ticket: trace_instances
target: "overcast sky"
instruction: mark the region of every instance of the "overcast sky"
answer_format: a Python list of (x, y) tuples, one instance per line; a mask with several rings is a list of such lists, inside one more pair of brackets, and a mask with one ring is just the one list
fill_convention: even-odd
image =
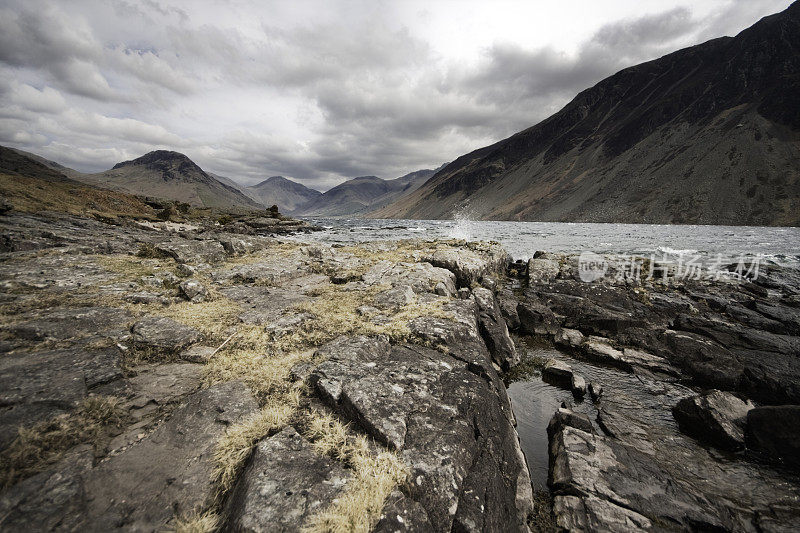
[(390, 179), (421, 168), (431, 168), (532, 125), (558, 110), (579, 92), (620, 69), (711, 38), (738, 33), (762, 17), (787, 8), (790, 0), (663, 0), (393, 1), (165, 1), (155, 0), (83, 1), (0, 0), (0, 144), (29, 150), (82, 171), (99, 171), (158, 148), (183, 152), (207, 170), (250, 185), (272, 175), (285, 175), (322, 191), (350, 177), (370, 174)]

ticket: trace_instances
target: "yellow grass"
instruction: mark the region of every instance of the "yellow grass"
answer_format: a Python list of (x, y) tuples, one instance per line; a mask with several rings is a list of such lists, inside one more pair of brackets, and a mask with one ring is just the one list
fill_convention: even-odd
[(228, 429), (218, 443), (214, 452), (214, 469), (213, 478), (217, 487), (219, 499), (230, 489), (250, 454), (255, 443), (275, 430), (280, 429), (286, 425), (299, 403), (299, 394), (289, 394), (274, 399), (258, 412), (242, 422)]
[(202, 513), (193, 513), (185, 517), (176, 519), (173, 531), (176, 533), (213, 533), (219, 528), (221, 520), (218, 514), (213, 511), (207, 511)]
[(409, 472), (407, 467), (397, 454), (374, 446), (377, 451), (373, 450), (364, 436), (354, 436), (349, 432), (347, 427), (330, 415), (313, 412), (306, 435), (312, 440), (317, 451), (331, 456), (346, 463), (353, 471), (353, 476), (346, 486), (344, 494), (338, 498), (327, 508), (308, 518), (303, 530), (309, 533), (336, 532), (366, 532), (371, 530), (379, 518), (387, 497), (400, 485), (406, 482)]

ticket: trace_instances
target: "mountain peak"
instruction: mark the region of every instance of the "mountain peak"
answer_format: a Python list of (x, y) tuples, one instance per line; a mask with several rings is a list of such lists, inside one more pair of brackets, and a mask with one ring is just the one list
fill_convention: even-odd
[(184, 165), (188, 164), (193, 166), (202, 171), (189, 157), (184, 154), (178, 152), (166, 150), (156, 150), (147, 153), (140, 157), (129, 161), (124, 161), (114, 165), (113, 169), (121, 168), (126, 166), (166, 164), (175, 165)]

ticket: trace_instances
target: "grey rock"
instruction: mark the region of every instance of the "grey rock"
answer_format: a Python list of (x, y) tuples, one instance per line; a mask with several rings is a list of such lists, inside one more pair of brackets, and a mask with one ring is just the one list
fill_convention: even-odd
[(269, 531), (290, 532), (299, 531), (308, 517), (327, 508), (342, 492), (349, 477), (348, 472), (332, 460), (315, 452), (313, 447), (290, 426), (270, 438), (264, 439), (256, 447), (251, 458), (228, 499), (225, 514), (227, 518), (223, 531)]
[(520, 322), (520, 329), (522, 333), (533, 335), (553, 335), (557, 333), (560, 327), (559, 321), (548, 307), (540, 303), (528, 302), (520, 302), (517, 306), (517, 312)]
[(588, 385), (588, 390), (593, 401), (598, 403), (603, 394), (603, 386), (595, 382), (590, 382)]
[(564, 495), (555, 497), (553, 501), (553, 511), (556, 516), (556, 522), (560, 531), (605, 531), (615, 533), (644, 532), (653, 530), (653, 525), (651, 521), (642, 515), (608, 501), (593, 496), (583, 497)]
[(568, 389), (572, 389), (573, 372), (571, 367), (567, 364), (561, 361), (554, 359), (549, 359), (542, 370), (542, 378), (546, 381), (550, 382), (556, 385), (564, 387)]
[(534, 258), (528, 261), (528, 279), (530, 284), (540, 284), (547, 283), (553, 280), (558, 276), (560, 269), (559, 261), (543, 258)]
[(204, 301), (208, 295), (207, 289), (199, 282), (195, 280), (189, 280), (181, 283), (180, 282), (179, 289), (183, 297), (184, 297), (191, 302), (195, 303)]
[(559, 345), (566, 346), (573, 348), (577, 348), (583, 344), (585, 337), (580, 331), (574, 329), (564, 328), (560, 328), (554, 338), (554, 342)]
[(473, 290), (473, 295), (478, 308), (478, 324), (481, 333), (494, 362), (504, 369), (508, 369), (518, 364), (520, 359), (515, 346), (509, 334), (506, 323), (502, 316), (499, 306), (494, 295), (490, 290), (481, 287)]
[(452, 272), (456, 277), (459, 287), (469, 287), (474, 283), (478, 283), (484, 275), (490, 274), (503, 273), (509, 260), (507, 253), (500, 246), (494, 246), (482, 253), (473, 250), (461, 248), (457, 249), (440, 249), (422, 259), (437, 267), (444, 268)]
[(81, 348), (13, 354), (6, 354), (0, 358), (0, 441), (0, 448), (15, 439), (19, 426), (28, 426), (70, 410), (86, 397), (90, 391), (105, 384), (122, 378), (119, 349), (113, 347), (99, 350)]
[(164, 256), (173, 258), (176, 262), (192, 264), (207, 263), (212, 264), (219, 263), (225, 260), (228, 254), (221, 243), (215, 240), (201, 240), (179, 239), (176, 238), (171, 241), (160, 243), (155, 246), (157, 252)]
[(548, 434), (551, 438), (565, 427), (572, 427), (588, 433), (594, 433), (594, 429), (587, 415), (581, 413), (577, 413), (568, 408), (561, 407), (556, 411), (548, 424), (547, 430)]
[(497, 293), (497, 298), (501, 313), (506, 322), (509, 331), (516, 331), (520, 326), (520, 320), (517, 311), (517, 300), (511, 291), (505, 290)]
[(434, 293), (440, 296), (450, 296), (451, 294), (445, 284), (441, 282), (438, 282), (434, 288)]
[(141, 291), (143, 292), (138, 292), (129, 294), (124, 297), (125, 301), (137, 304), (146, 304), (153, 305), (151, 304), (169, 305), (169, 299), (156, 293)]
[(214, 271), (211, 278), (216, 282), (221, 283), (254, 284), (265, 286), (279, 286), (291, 280), (305, 275), (307, 272), (289, 258), (277, 257), (273, 259), (235, 266), (229, 269)]
[(153, 433), (133, 446), (101, 463), (86, 476), (85, 492), (93, 496), (82, 513), (85, 527), (100, 530), (109, 530), (121, 527), (131, 530), (161, 530), (177, 515), (186, 514), (210, 504), (213, 493), (212, 474), (214, 448), (227, 427), (238, 422), (258, 409), (257, 403), (243, 383), (235, 381), (212, 386), (193, 394)]
[(373, 302), (374, 306), (383, 310), (397, 310), (410, 304), (416, 300), (415, 294), (410, 285), (398, 285), (390, 289), (381, 292), (375, 295)]
[(196, 267), (189, 265), (185, 263), (179, 263), (176, 268), (178, 275), (182, 277), (192, 277), (197, 271)]
[(12, 490), (7, 490), (0, 494), (0, 526), (5, 531), (80, 531), (82, 524), (82, 514), (86, 504), (84, 476), (91, 468), (94, 456), (90, 446), (79, 446), (50, 468), (15, 485)]
[(428, 263), (393, 263), (389, 261), (380, 261), (367, 270), (362, 277), (363, 281), (369, 285), (381, 285), (388, 284), (393, 287), (408, 286), (417, 294), (431, 292), (440, 282), (446, 289), (446, 296), (452, 296), (456, 294), (455, 276), (449, 271), (443, 268), (438, 268)]
[[(525, 503), (517, 500), (519, 484), (531, 486), (513, 427), (505, 389), (491, 365), (486, 348), (469, 342), (449, 344), (449, 354), (414, 345), (390, 345), (387, 339), (356, 337), (340, 339), (320, 348), (318, 356), (325, 359), (311, 374), (309, 382), (329, 406), (364, 429), (376, 440), (398, 450), (411, 471), (407, 496), (423, 507), (433, 530), (498, 528), (502, 530), (524, 530)], [(465, 348), (476, 352), (462, 353)]]
[(746, 432), (746, 443), (748, 448), (754, 450), (769, 459), (782, 462), (791, 467), (796, 469), (800, 468), (800, 405), (785, 405), (783, 406), (766, 406), (753, 408), (747, 413)]
[(673, 414), (682, 431), (721, 448), (735, 450), (744, 448), (744, 427), (748, 411), (753, 408), (752, 403), (743, 401), (730, 393), (713, 390), (700, 395), (685, 398), (678, 402), (673, 409)]
[(497, 291), (498, 282), (494, 277), (490, 276), (483, 276), (480, 281), (481, 286), (493, 292)]
[(102, 332), (108, 332), (111, 337), (118, 335), (120, 331), (127, 329), (126, 324), (132, 320), (132, 315), (125, 309), (98, 306), (100, 307), (86, 307), (70, 309), (58, 309), (41, 312), (36, 314), (35, 318), (24, 320), (5, 328), (6, 333), (24, 340), (41, 341), (50, 339), (57, 340), (65, 340), (88, 334), (95, 335)]
[(581, 376), (573, 373), (571, 381), (571, 390), (574, 396), (579, 399), (584, 397), (587, 391), (587, 387), (585, 379)]
[(664, 343), (668, 348), (671, 361), (694, 378), (702, 386), (709, 386), (725, 390), (736, 390), (742, 379), (744, 367), (731, 352), (716, 342), (699, 334), (681, 331), (674, 331), (667, 329), (662, 336)]
[(170, 353), (175, 353), (200, 340), (202, 336), (200, 332), (188, 326), (166, 317), (147, 317), (135, 323), (131, 329), (133, 342), (138, 346)]
[(217, 349), (211, 346), (194, 345), (185, 350), (180, 353), (180, 359), (189, 362), (203, 364), (208, 362)]
[(381, 514), (380, 519), (372, 531), (376, 533), (427, 532), (432, 530), (432, 526), (429, 521), (424, 508), (420, 504), (409, 498), (399, 491), (393, 491), (388, 497)]

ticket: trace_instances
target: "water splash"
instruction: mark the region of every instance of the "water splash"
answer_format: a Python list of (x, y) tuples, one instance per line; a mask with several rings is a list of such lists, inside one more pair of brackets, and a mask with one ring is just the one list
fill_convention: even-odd
[(478, 222), (472, 214), (470, 209), (469, 204), (464, 204), (454, 212), (453, 219), (455, 223), (448, 232), (448, 237), (454, 239), (469, 241), (473, 240), (477, 232), (477, 224)]

